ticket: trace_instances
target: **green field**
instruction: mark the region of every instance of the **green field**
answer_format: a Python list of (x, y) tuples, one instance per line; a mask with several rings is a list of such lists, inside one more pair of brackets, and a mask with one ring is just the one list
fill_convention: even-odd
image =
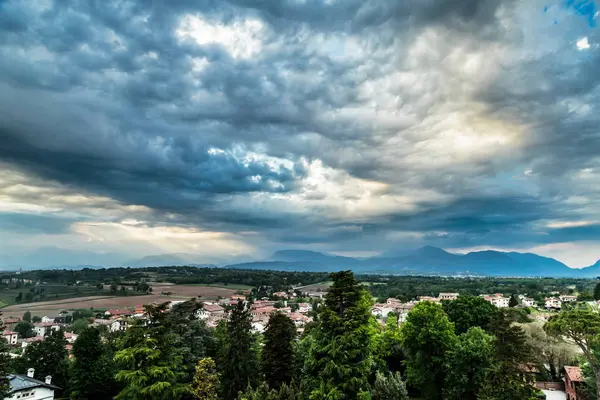
[(203, 286), (214, 287), (230, 289), (235, 290), (249, 290), (253, 289), (253, 287), (249, 285), (239, 284), (229, 283), (231, 284), (218, 282), (219, 283), (207, 284), (190, 284), (185, 286)]
[[(0, 308), (15, 304), (22, 304), (39, 302), (44, 301), (50, 301), (61, 300), (79, 297), (98, 296), (103, 296), (116, 295), (108, 290), (99, 289), (94, 286), (85, 286), (63, 285), (58, 284), (54, 285), (46, 285), (35, 287), (44, 289), (43, 295), (36, 295), (32, 301), (26, 301), (26, 295), (30, 292), (31, 286), (26, 286), (19, 288), (9, 288), (6, 286), (0, 286)], [(15, 298), (22, 292), (23, 300), (18, 303)], [(128, 290), (127, 295), (132, 296), (139, 294)], [(122, 295), (118, 291), (117, 296)]]

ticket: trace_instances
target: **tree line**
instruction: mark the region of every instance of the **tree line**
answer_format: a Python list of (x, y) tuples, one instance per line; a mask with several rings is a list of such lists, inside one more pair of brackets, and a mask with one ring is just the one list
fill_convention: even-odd
[[(263, 335), (253, 332), (249, 304), (241, 300), (232, 308), (228, 318), (212, 330), (194, 316), (202, 304), (194, 300), (174, 305), (170, 310), (167, 304), (146, 306), (147, 319), (137, 319), (125, 333), (110, 333), (94, 328), (86, 328), (74, 343), (71, 360), (67, 355), (62, 331), (53, 332), (43, 341), (30, 344), (21, 357), (11, 361), (0, 358), (2, 376), (11, 371), (24, 373), (27, 368), (34, 367), (38, 376), (53, 375), (53, 383), (63, 388), (61, 396), (77, 399), (107, 399), (298, 400), (401, 400), (417, 397), (427, 400), (453, 399), (532, 400), (539, 397), (532, 371), (548, 364), (544, 356), (549, 354), (553, 365), (559, 348), (535, 348), (542, 341), (514, 320), (511, 312), (499, 309), (477, 296), (460, 296), (454, 301), (417, 303), (400, 325), (395, 315), (390, 315), (383, 325), (371, 315), (372, 296), (349, 270), (330, 274), (333, 283), (316, 309), (314, 320), (299, 337), (294, 323), (286, 314), (272, 313)], [(584, 352), (583, 365), (590, 378), (590, 390), (595, 390), (600, 374), (598, 338), (600, 334), (600, 315), (586, 309), (573, 309), (556, 314), (537, 334), (561, 343), (566, 336)], [(554, 366), (550, 373), (559, 374)]]

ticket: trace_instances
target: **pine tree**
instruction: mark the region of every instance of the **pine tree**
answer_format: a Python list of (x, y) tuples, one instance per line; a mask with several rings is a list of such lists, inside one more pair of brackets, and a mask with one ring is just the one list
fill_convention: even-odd
[(401, 329), (403, 341), (403, 347), (407, 356), (407, 382), (420, 390), (424, 398), (430, 400), (441, 399), (445, 376), (445, 357), (448, 351), (454, 349), (458, 340), (454, 332), (454, 324), (449, 319), (440, 305), (432, 302), (425, 301), (417, 304), (409, 313), (406, 320)]
[(509, 307), (511, 307), (511, 308), (516, 306), (520, 303), (519, 302), (516, 296), (514, 294), (510, 296), (509, 303)]
[(256, 342), (251, 332), (251, 315), (244, 302), (240, 300), (232, 310), (230, 317), (226, 325), (226, 334), (222, 341), (222, 345), (217, 366), (221, 377), (221, 389), (223, 396), (226, 400), (230, 400), (235, 399), (239, 392), (245, 390), (248, 386), (253, 387), (256, 382), (258, 367), (258, 359), (256, 349)]
[(376, 377), (372, 393), (372, 400), (409, 400), (408, 393), (404, 383), (399, 372), (387, 375), (387, 376), (378, 371)]
[(197, 400), (218, 400), (218, 394), (219, 380), (215, 364), (212, 358), (205, 358), (197, 362), (195, 373), (191, 387), (192, 397)]
[(270, 318), (264, 334), (264, 346), (262, 352), (261, 365), (267, 384), (272, 388), (277, 389), (284, 383), (289, 384), (293, 377), (293, 371), (295, 360), (293, 342), (296, 335), (296, 327), (292, 320), (286, 315), (279, 313), (275, 313)]
[(278, 390), (268, 388), (270, 387), (264, 382), (255, 389), (250, 388), (245, 392), (238, 395), (237, 400), (303, 400), (304, 398), (301, 392), (297, 391), (292, 386), (288, 386), (284, 383)]
[(371, 347), (377, 324), (370, 312), (372, 299), (365, 289), (355, 278), (351, 271), (342, 271), (330, 275), (333, 282), (326, 295), (324, 304), (319, 308), (318, 325), (310, 332), (314, 337), (313, 345), (309, 348), (305, 363), (306, 377), (305, 385), (311, 390), (310, 399), (357, 399), (364, 390), (369, 390), (369, 381), (374, 365), (374, 359)]
[(188, 386), (181, 382), (186, 375), (181, 364), (181, 357), (176, 355), (171, 343), (173, 338), (166, 320), (167, 302), (156, 306), (150, 304), (144, 307), (150, 321), (137, 320), (127, 331), (125, 335), (119, 342), (119, 349), (115, 355), (114, 360), (122, 367), (115, 376), (116, 380), (126, 386), (114, 399), (129, 400), (155, 400), (166, 399), (175, 400), (179, 399), (188, 393)]
[[(10, 388), (9, 384), (8, 375), (10, 371), (10, 363), (11, 359), (8, 353), (9, 349), (9, 345), (4, 337), (0, 337), (0, 399), (8, 398), (8, 392)], [(2, 321), (0, 318), (0, 332), (4, 332), (4, 326)]]
[(94, 328), (87, 328), (81, 332), (73, 346), (73, 362), (71, 366), (70, 382), (71, 398), (107, 399), (112, 399), (115, 394), (116, 384), (114, 380), (115, 368), (112, 352), (108, 346), (102, 342), (100, 332)]

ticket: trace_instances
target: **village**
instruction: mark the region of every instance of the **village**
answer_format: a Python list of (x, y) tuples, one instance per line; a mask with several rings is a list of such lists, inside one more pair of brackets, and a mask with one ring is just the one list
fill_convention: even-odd
[[(264, 332), (270, 316), (274, 311), (285, 314), (295, 323), (299, 336), (303, 333), (305, 325), (313, 321), (312, 312), (314, 306), (320, 303), (326, 292), (316, 291), (300, 293), (296, 290), (287, 292), (273, 292), (271, 296), (248, 302), (252, 318), (252, 330), (257, 333)], [(67, 350), (71, 350), (72, 344), (77, 338), (77, 334), (72, 332), (73, 312), (64, 310), (53, 316), (43, 315), (40, 321), (32, 324), (33, 335), (29, 337), (22, 337), (13, 328), (24, 320), (18, 317), (8, 317), (2, 319), (5, 329), (1, 335), (14, 350), (10, 355), (16, 357), (30, 344), (37, 341), (43, 341), (49, 331), (63, 330), (68, 343)], [(388, 298), (385, 303), (375, 303), (371, 309), (371, 314), (384, 324), (390, 312), (397, 316), (399, 324), (405, 321), (408, 314), (413, 307), (420, 302), (429, 301), (436, 303), (455, 300), (460, 293), (439, 293), (438, 297), (426, 296), (418, 296), (415, 300), (404, 302), (394, 298)], [(127, 330), (134, 319), (145, 319), (144, 305), (139, 305), (133, 309), (109, 309), (88, 319), (89, 327), (104, 327), (110, 332), (122, 332)], [(196, 318), (205, 321), (207, 327), (215, 328), (220, 321), (226, 319), (230, 308), (240, 301), (247, 302), (247, 297), (241, 293), (227, 298), (203, 301), (201, 307), (196, 313)], [(558, 311), (565, 305), (577, 302), (577, 296), (555, 293), (556, 297), (545, 298), (544, 307), (540, 309), (534, 300), (523, 295), (518, 296), (518, 307), (537, 309), (542, 312), (535, 317), (539, 319), (547, 319), (550, 313)], [(510, 298), (499, 293), (491, 295), (480, 295), (487, 301), (499, 308), (509, 307)], [(170, 308), (186, 300), (169, 301)]]
[[(98, 310), (93, 317), (83, 318), (74, 311), (63, 310), (56, 315), (13, 317), (5, 317), (2, 321), (5, 329), (2, 335), (10, 347), (10, 357), (18, 358), (31, 343), (43, 341), (48, 337), (49, 332), (62, 330), (66, 342), (65, 349), (71, 359), (73, 346), (78, 337), (77, 324), (84, 327), (95, 327), (108, 332), (117, 334), (125, 332), (138, 320), (145, 320), (147, 316), (143, 304), (132, 308)], [(270, 318), (275, 312), (287, 315), (294, 323), (297, 333), (297, 338), (301, 337), (307, 325), (313, 321), (314, 311), (323, 301), (326, 292), (322, 289), (304, 292), (297, 288), (288, 291), (268, 292), (266, 296), (251, 301), (248, 293), (241, 293), (214, 300), (204, 300), (194, 314), (195, 319), (204, 321), (207, 327), (214, 328), (223, 320), (227, 320), (231, 309), (241, 301), (250, 312), (252, 331), (256, 334), (264, 333)], [(533, 319), (543, 322), (565, 307), (569, 307), (577, 302), (577, 296), (553, 292), (542, 303), (524, 295), (508, 296), (500, 293), (479, 295), (486, 301), (498, 308), (527, 309)], [(389, 315), (395, 315), (399, 326), (406, 321), (408, 314), (418, 303), (425, 302), (442, 303), (456, 300), (460, 294), (456, 292), (441, 292), (436, 296), (418, 296), (412, 300), (404, 302), (395, 298), (388, 298), (384, 301), (374, 302), (371, 308), (371, 313), (381, 325), (386, 325)], [(574, 366), (564, 366), (564, 381), (559, 384), (555, 382), (536, 382), (537, 387), (551, 392), (558, 390), (569, 393), (568, 399), (575, 399), (575, 389), (584, 382), (581, 368)], [(25, 337), (18, 333), (18, 325), (27, 322), (32, 328)], [(168, 303), (169, 310), (189, 300), (175, 300)], [(46, 380), (45, 387), (52, 388), (50, 375)], [(532, 367), (527, 367), (534, 376), (537, 371)], [(25, 376), (15, 375), (16, 378), (27, 380)], [(598, 305), (595, 301), (591, 306), (597, 310)]]

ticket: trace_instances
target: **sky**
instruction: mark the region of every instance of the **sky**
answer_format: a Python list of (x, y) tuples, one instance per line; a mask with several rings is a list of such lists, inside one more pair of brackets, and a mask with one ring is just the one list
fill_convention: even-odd
[(265, 258), (278, 249), (307, 249), (344, 255), (371, 256), (384, 251), (431, 245), (459, 252), (487, 249), (533, 252), (582, 268), (600, 259), (600, 60), (599, 11), (592, 0), (204, 0), (100, 1), (0, 0), (0, 265), (119, 265), (127, 260), (154, 254), (185, 253), (199, 262), (230, 262)]

